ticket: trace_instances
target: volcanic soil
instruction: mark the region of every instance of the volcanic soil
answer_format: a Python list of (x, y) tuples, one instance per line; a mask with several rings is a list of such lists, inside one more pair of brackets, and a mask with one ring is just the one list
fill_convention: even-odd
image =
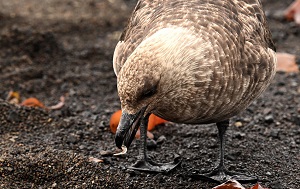
[[(120, 108), (116, 87), (116, 79), (112, 65), (112, 59), (114, 48), (136, 1), (132, 0), (64, 0), (50, 0), (46, 1), (34, 0), (21, 1), (17, 0), (0, 0), (0, 188), (209, 188), (215, 187), (218, 183), (210, 183), (194, 179), (189, 175), (211, 169), (215, 165), (218, 154), (217, 128), (213, 125), (188, 125), (169, 123), (158, 126), (152, 131), (155, 137), (149, 146), (151, 157), (160, 162), (167, 162), (179, 156), (183, 159), (181, 165), (166, 175), (133, 171), (126, 168), (135, 162), (138, 151), (139, 140), (135, 140), (126, 155), (121, 157), (111, 156), (116, 150), (114, 142), (114, 134), (110, 132), (109, 121), (111, 114)], [(296, 73), (287, 73), (279, 72), (265, 93), (243, 112), (232, 118), (228, 132), (225, 158), (228, 169), (255, 174), (259, 179), (259, 183), (266, 188), (279, 189), (296, 189), (300, 187), (300, 75)], [(285, 52), (300, 55), (300, 27), (293, 22), (285, 21), (282, 17), (282, 12), (293, 0), (263, 0), (264, 7), (278, 52)], [(65, 104), (61, 109), (53, 110), (26, 107), (9, 103), (6, 99), (10, 91), (18, 92), (22, 100), (34, 96), (48, 107), (57, 104), (62, 95), (65, 99)], [(244, 186), (250, 187), (251, 183)]]

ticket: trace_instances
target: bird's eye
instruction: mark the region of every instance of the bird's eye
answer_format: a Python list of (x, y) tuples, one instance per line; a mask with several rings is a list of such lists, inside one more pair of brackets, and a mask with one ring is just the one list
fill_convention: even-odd
[(148, 98), (152, 96), (156, 93), (157, 89), (157, 86), (155, 86), (147, 90), (143, 91), (141, 96), (143, 97), (141, 98)]
[(153, 84), (151, 85), (150, 83), (146, 82), (139, 94), (138, 96), (138, 100), (137, 98), (138, 102), (139, 100), (143, 100), (148, 98), (154, 95), (157, 91), (158, 84), (154, 85)]

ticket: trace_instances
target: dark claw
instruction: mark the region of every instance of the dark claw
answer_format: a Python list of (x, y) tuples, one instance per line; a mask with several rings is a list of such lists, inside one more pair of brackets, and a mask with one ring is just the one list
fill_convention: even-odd
[(173, 162), (167, 163), (157, 163), (153, 161), (148, 158), (146, 159), (148, 160), (138, 160), (135, 164), (130, 167), (127, 167), (130, 169), (142, 171), (156, 173), (167, 173), (169, 172), (178, 166), (181, 162), (181, 158), (177, 157), (178, 158), (175, 158)]
[(258, 177), (236, 172), (231, 172), (226, 169), (221, 169), (217, 167), (218, 168), (216, 168), (210, 172), (209, 173), (199, 174), (190, 175), (191, 178), (198, 180), (202, 180), (210, 182), (221, 183), (226, 181), (232, 179), (236, 180), (241, 183), (255, 183), (257, 182), (257, 178)]

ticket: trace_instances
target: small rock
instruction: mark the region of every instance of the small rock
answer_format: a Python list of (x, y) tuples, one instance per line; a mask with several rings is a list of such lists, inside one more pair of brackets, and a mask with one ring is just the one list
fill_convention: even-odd
[(271, 183), (271, 188), (274, 189), (284, 189), (283, 185), (278, 181), (275, 181)]
[(52, 185), (53, 189), (54, 188), (58, 185), (57, 184), (55, 181)]
[(99, 122), (98, 127), (102, 129), (106, 128), (106, 124), (107, 125), (105, 121), (100, 121), (100, 124)]
[(268, 123), (273, 123), (274, 121), (273, 115), (268, 115), (264, 117), (265, 122)]
[(271, 176), (273, 174), (270, 172), (266, 172), (266, 174), (267, 176)]
[(92, 117), (90, 116), (93, 114), (89, 111), (84, 111), (83, 113), (82, 111), (82, 116), (86, 118)]
[(67, 140), (65, 140), (69, 143), (73, 143), (72, 144), (76, 143), (80, 140), (80, 136), (72, 133), (67, 137)]
[(274, 138), (279, 138), (279, 130), (277, 129), (273, 129), (272, 131), (271, 129), (270, 136)]
[(239, 139), (243, 139), (246, 135), (245, 133), (240, 132), (236, 132), (235, 135), (235, 137)]
[(11, 172), (13, 171), (13, 168), (11, 167), (5, 167), (2, 169), (6, 169), (4, 170)]
[(278, 89), (274, 94), (275, 95), (284, 95), (287, 91), (288, 90), (284, 87), (282, 87)]
[(67, 172), (70, 173), (74, 168), (74, 166), (73, 166), (69, 168), (68, 167)]
[[(300, 125), (300, 115), (296, 115), (292, 117), (292, 120), (294, 124), (299, 125)], [(300, 107), (298, 110), (298, 113), (300, 113)]]
[(263, 110), (263, 114), (266, 115), (272, 112), (272, 109), (270, 108), (266, 108)]
[(151, 139), (147, 139), (147, 148), (150, 149), (155, 149), (157, 146), (157, 142), (155, 140)]
[(156, 140), (157, 144), (161, 144), (167, 140), (165, 136), (163, 135), (161, 136)]
[(294, 139), (292, 138), (291, 137), (290, 146), (293, 147), (297, 147), (297, 145)]
[(237, 160), (235, 159), (237, 158), (233, 155), (228, 154), (226, 157), (226, 159), (233, 161)]
[(91, 117), (91, 121), (92, 119), (95, 123), (98, 119), (100, 117), (97, 115), (92, 115)]
[(291, 81), (290, 85), (293, 87), (297, 87), (298, 85), (298, 83), (297, 82), (293, 80), (294, 81)]
[(239, 127), (243, 126), (242, 122), (238, 121), (233, 124), (237, 127)]
[(19, 137), (17, 136), (12, 136), (9, 140), (12, 142), (16, 142), (16, 139)]
[(86, 149), (86, 146), (84, 145), (80, 145), (79, 148), (81, 150)]
[(130, 173), (126, 173), (125, 178), (125, 180), (129, 179), (131, 176), (131, 174)]
[(19, 114), (18, 113), (14, 111), (10, 111), (7, 118), (10, 122), (20, 122), (20, 118), (21, 119)]

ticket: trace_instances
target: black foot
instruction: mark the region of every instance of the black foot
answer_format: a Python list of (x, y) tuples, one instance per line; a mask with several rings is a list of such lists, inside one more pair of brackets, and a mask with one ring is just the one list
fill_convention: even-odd
[(148, 158), (148, 160), (138, 160), (135, 164), (130, 167), (127, 168), (140, 171), (150, 172), (159, 173), (166, 173), (172, 170), (178, 166), (181, 162), (181, 160), (178, 156), (178, 158), (175, 158), (173, 162), (167, 163), (161, 164), (163, 163), (157, 163), (153, 161)]
[(219, 169), (217, 168), (212, 171), (208, 173), (197, 175), (192, 175), (192, 178), (200, 180), (204, 180), (206, 181), (220, 183), (224, 182), (230, 179), (233, 179), (238, 181), (241, 183), (256, 183), (257, 181), (257, 177), (241, 173), (235, 172), (231, 172), (226, 169)]

